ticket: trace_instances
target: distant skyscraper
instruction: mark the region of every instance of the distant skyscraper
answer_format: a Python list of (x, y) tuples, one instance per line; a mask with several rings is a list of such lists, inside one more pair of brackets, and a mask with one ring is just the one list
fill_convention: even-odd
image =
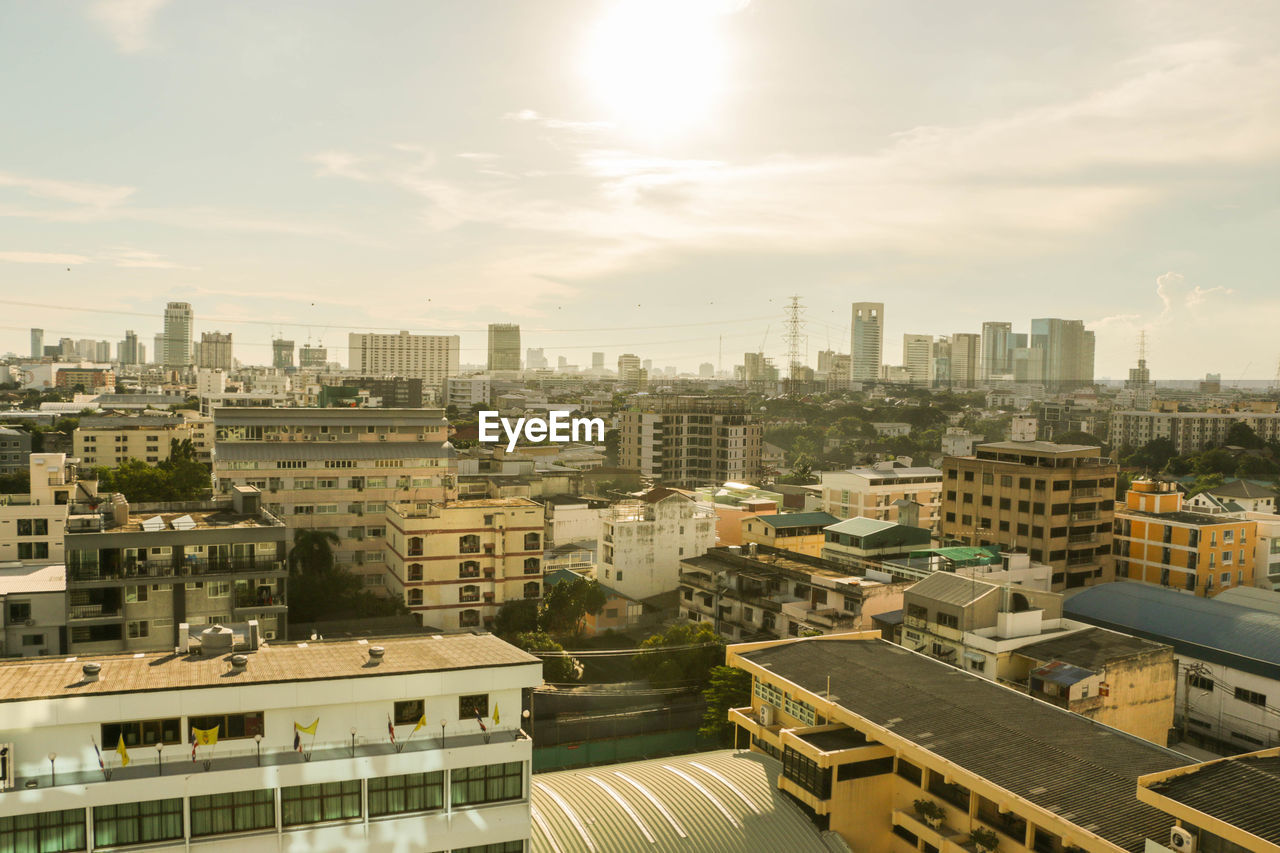
[(714, 378), (715, 368), (714, 364), (708, 362), (700, 363), (699, 370), (699, 378), (709, 379)]
[(308, 344), (299, 349), (299, 365), (300, 369), (324, 369), (327, 364), (327, 348), (316, 346), (312, 346)]
[(31, 357), (37, 359), (42, 358), (44, 353), (44, 330), (39, 328), (31, 328), (30, 333)]
[(873, 382), (879, 379), (883, 362), (883, 311), (884, 307), (882, 303), (852, 303), (851, 353), (851, 380)]
[(117, 355), (118, 362), (122, 365), (135, 365), (143, 363), (139, 352), (139, 346), (138, 337), (135, 331), (131, 330), (126, 331), (125, 339), (118, 344)]
[(981, 345), (981, 338), (979, 334), (971, 333), (957, 333), (951, 337), (951, 382), (953, 387), (970, 388), (978, 382)]
[(530, 370), (545, 369), (550, 366), (542, 348), (530, 348), (526, 350), (525, 367)]
[(202, 332), (201, 337), (197, 366), (202, 368), (219, 369), (230, 371), (233, 363), (232, 348), (232, 333), (214, 332)]
[(1041, 352), (1043, 382), (1050, 388), (1056, 390), (1067, 390), (1092, 384), (1094, 373), (1094, 333), (1084, 328), (1083, 321), (1051, 318), (1032, 319), (1030, 347)]
[(906, 369), (912, 385), (928, 386), (932, 380), (933, 340), (932, 335), (912, 334), (905, 334), (903, 338), (903, 364)]
[(183, 302), (169, 302), (164, 313), (164, 365), (169, 368), (184, 368), (193, 365), (192, 345), (193, 337), (193, 313), (191, 304)]
[(153, 344), (152, 364), (165, 365), (164, 336), (162, 333), (154, 335)]
[(95, 350), (93, 358), (96, 362), (103, 363), (109, 363), (111, 360), (111, 345), (109, 341), (104, 340), (95, 342)]
[(605, 354), (602, 352), (592, 352), (592, 370), (603, 370), (605, 365)]
[(273, 361), (272, 364), (274, 368), (289, 370), (294, 368), (294, 353), (295, 343), (293, 340), (277, 339), (273, 339), (272, 344)]
[(491, 323), (488, 327), (488, 369), (516, 371), (520, 369), (520, 328), (518, 324)]
[(1006, 322), (983, 322), (982, 327), (979, 379), (986, 381), (995, 376), (1004, 376), (1012, 373), (1013, 332), (1011, 324)]
[(388, 375), (423, 380), (437, 390), (443, 389), (446, 379), (457, 376), (459, 369), (459, 335), (446, 336), (412, 335), (406, 330), (395, 334), (350, 333), (348, 338), (349, 368), (363, 376), (381, 376)]

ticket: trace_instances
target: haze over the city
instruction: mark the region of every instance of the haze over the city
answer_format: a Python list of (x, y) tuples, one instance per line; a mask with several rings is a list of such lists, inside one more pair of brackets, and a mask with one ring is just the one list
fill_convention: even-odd
[(686, 370), (760, 349), (782, 361), (782, 307), (794, 293), (807, 305), (810, 364), (820, 349), (848, 350), (850, 302), (885, 302), (885, 362), (897, 362), (903, 333), (954, 334), (1000, 319), (1025, 332), (1032, 317), (1080, 318), (1097, 333), (1097, 376), (1119, 377), (1135, 359), (1138, 330), (1145, 329), (1154, 377), (1272, 378), (1277, 368), (1277, 155), (1280, 151), (1280, 9), (1258, 3), (1096, 2), (1059, 6), (684, 0), (680, 2), (256, 3), (181, 4), (155, 0), (6, 4), (0, 11), (0, 91), (7, 116), (0, 144), (0, 351), (25, 352), (30, 325), (59, 336), (119, 339), (127, 327), (150, 337), (168, 300), (192, 302), (198, 328), (233, 331), (238, 359), (268, 363), (273, 335), (324, 343), (344, 362), (347, 331), (461, 331), (463, 363), (483, 363), (487, 322), (520, 322), (526, 345), (587, 365), (591, 351), (629, 352)]

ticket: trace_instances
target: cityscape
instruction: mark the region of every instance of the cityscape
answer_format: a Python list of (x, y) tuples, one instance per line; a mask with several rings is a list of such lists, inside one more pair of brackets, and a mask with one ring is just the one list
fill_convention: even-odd
[(728, 0), (548, 0), (536, 4), (186, 5), (160, 0), (100, 0), (0, 10), (0, 82), (15, 120), (0, 140), (0, 410), (0, 851), (329, 851), (497, 853), (784, 850), (829, 853), (1280, 853), (1280, 346), (1276, 342), (1273, 170), (1279, 14), (1249, 4), (970, 9)]

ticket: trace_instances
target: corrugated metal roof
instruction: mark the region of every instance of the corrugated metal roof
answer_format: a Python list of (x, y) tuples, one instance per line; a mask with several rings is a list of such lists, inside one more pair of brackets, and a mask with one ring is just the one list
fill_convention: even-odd
[(747, 853), (782, 850), (792, 853), (830, 853), (849, 850), (837, 834), (821, 831), (776, 788), (781, 763), (761, 754), (725, 750), (534, 775), (532, 793), (532, 848), (535, 853), (622, 853), (626, 851), (696, 851), (702, 853)]
[(825, 527), (839, 521), (838, 517), (826, 512), (820, 511), (781, 514), (757, 515), (753, 517), (778, 530), (817, 526)]
[(947, 572), (935, 572), (907, 589), (907, 593), (913, 596), (919, 596), (943, 603), (965, 605), (997, 590), (996, 586), (985, 582), (963, 577)]
[(1151, 790), (1232, 825), (1274, 844), (1280, 844), (1280, 810), (1274, 807), (1280, 800), (1280, 755), (1252, 757), (1242, 756), (1203, 765), (1190, 772), (1151, 785)]
[(1149, 584), (1130, 582), (1117, 582), (1087, 588), (1064, 601), (1064, 616), (1171, 645), (1177, 654), (1215, 663), (1270, 678), (1280, 678), (1280, 614), (1243, 606)]
[(831, 525), (825, 528), (828, 531), (849, 535), (863, 536), (891, 528), (896, 527), (897, 523), (863, 517), (854, 517)]

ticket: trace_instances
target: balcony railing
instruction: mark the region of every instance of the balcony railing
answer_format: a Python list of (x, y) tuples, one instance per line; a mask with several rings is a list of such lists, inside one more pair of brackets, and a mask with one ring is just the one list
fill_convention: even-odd
[(102, 604), (69, 605), (68, 615), (72, 619), (113, 618), (121, 615), (118, 607), (110, 608)]
[(1097, 533), (1082, 533), (1080, 534), (1073, 534), (1068, 537), (1068, 545), (1088, 544), (1097, 541)]
[(1072, 521), (1093, 520), (1098, 519), (1099, 515), (1097, 511), (1091, 510), (1087, 510), (1083, 511), (1078, 511), (1070, 513), (1070, 518)]
[(67, 562), (69, 578), (74, 581), (83, 581), (190, 576), (203, 576), (234, 573), (262, 573), (284, 571), (283, 561), (257, 557), (191, 558), (178, 562), (170, 560), (156, 561), (129, 561), (119, 565), (106, 565), (96, 561), (84, 561), (71, 557)]
[(1070, 495), (1074, 498), (1085, 498), (1100, 497), (1101, 493), (1100, 489), (1093, 487), (1088, 487), (1084, 488), (1073, 488)]

